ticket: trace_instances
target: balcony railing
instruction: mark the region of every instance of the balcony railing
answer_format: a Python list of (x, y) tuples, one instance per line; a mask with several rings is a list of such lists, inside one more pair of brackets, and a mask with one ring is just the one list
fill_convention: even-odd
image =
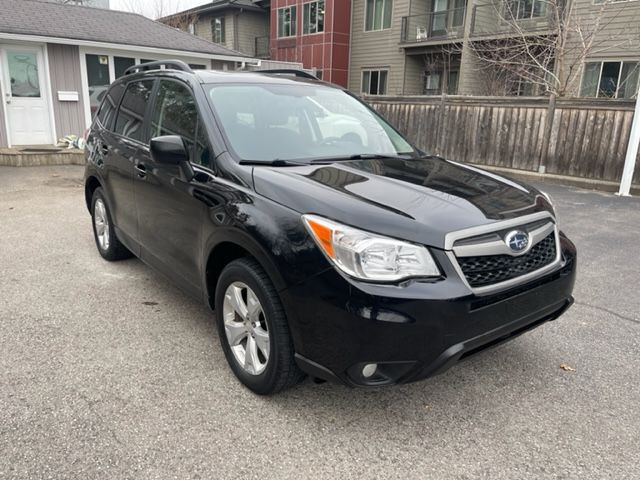
[(401, 43), (421, 43), (439, 40), (458, 39), (463, 38), (464, 34), (465, 14), (467, 8), (457, 8), (455, 9), (445, 10), (426, 14), (407, 16), (402, 18), (402, 32)]
[(479, 37), (496, 35), (533, 34), (545, 31), (553, 31), (555, 27), (553, 5), (547, 0), (516, 0), (496, 1), (490, 3), (475, 5), (473, 9), (470, 33), (472, 37)]
[(259, 37), (255, 37), (254, 42), (254, 46), (255, 58), (266, 59), (270, 58), (270, 38), (267, 36), (263, 36)]

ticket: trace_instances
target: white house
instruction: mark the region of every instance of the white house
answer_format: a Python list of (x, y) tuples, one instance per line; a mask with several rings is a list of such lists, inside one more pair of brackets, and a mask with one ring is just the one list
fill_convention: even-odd
[(92, 116), (109, 84), (122, 75), (127, 68), (137, 63), (154, 60), (175, 59), (183, 60), (194, 68), (233, 69), (253, 59), (243, 54), (156, 22), (137, 14), (82, 6), (44, 2), (36, 0), (0, 0), (0, 148), (24, 145), (46, 145), (56, 143), (58, 138), (71, 134), (81, 135), (90, 123)]

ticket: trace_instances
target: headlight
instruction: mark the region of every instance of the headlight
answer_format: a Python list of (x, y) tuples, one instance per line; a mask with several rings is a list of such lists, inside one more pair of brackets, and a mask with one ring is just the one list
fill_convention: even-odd
[(323, 252), (337, 268), (350, 276), (369, 281), (391, 282), (413, 277), (429, 277), (440, 276), (440, 272), (433, 258), (427, 249), (422, 246), (374, 234), (350, 227), (313, 215), (303, 215), (304, 222), (309, 232)]

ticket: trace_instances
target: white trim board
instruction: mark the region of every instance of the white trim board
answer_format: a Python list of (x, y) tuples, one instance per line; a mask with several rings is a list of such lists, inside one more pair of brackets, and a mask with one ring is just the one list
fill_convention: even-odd
[[(6, 106), (6, 100), (3, 79), (4, 75), (1, 67), (0, 70), (0, 102), (3, 102), (2, 107), (2, 117), (7, 145), (10, 149), (12, 145), (9, 133), (9, 125), (8, 114)], [(2, 66), (1, 64), (2, 60), (1, 51), (0, 52), (0, 67)]]
[(218, 60), (232, 62), (243, 62), (248, 63), (259, 62), (259, 60), (251, 57), (203, 53), (181, 50), (177, 50), (143, 46), (119, 44), (105, 42), (81, 40), (65, 38), (20, 34), (0, 33), (0, 40), (9, 40), (42, 43), (53, 43), (98, 48), (144, 53), (167, 56), (172, 56)]

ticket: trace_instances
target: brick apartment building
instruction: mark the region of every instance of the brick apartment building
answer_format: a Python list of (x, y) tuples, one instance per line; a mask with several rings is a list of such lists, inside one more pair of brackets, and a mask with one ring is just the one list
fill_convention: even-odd
[[(514, 30), (534, 39), (557, 36), (554, 12), (548, 0), (216, 0), (177, 15), (172, 18), (192, 15), (193, 20), (182, 28), (206, 39), (253, 57), (300, 63), (307, 69), (313, 69), (321, 79), (350, 88), (353, 92), (371, 95), (439, 95), (443, 93), (471, 95), (538, 95), (544, 93), (539, 86), (517, 81), (502, 93), (491, 93), (486, 87), (491, 84), (483, 75), (471, 45), (508, 40)], [(594, 34), (594, 48), (574, 65), (581, 70), (567, 94), (588, 97), (630, 98), (636, 96), (640, 79), (640, 0), (566, 0), (573, 2), (579, 20), (586, 30), (600, 17), (604, 27)], [(557, 59), (555, 73), (560, 77), (567, 72), (557, 71), (577, 52), (575, 35), (570, 38), (565, 58)], [(511, 14), (513, 21), (505, 23), (505, 11)]]
[(347, 87), (348, 82), (351, 0), (272, 0), (270, 16), (271, 32), (270, 50), (272, 59), (282, 61), (301, 62), (307, 68), (313, 68), (321, 79)]

